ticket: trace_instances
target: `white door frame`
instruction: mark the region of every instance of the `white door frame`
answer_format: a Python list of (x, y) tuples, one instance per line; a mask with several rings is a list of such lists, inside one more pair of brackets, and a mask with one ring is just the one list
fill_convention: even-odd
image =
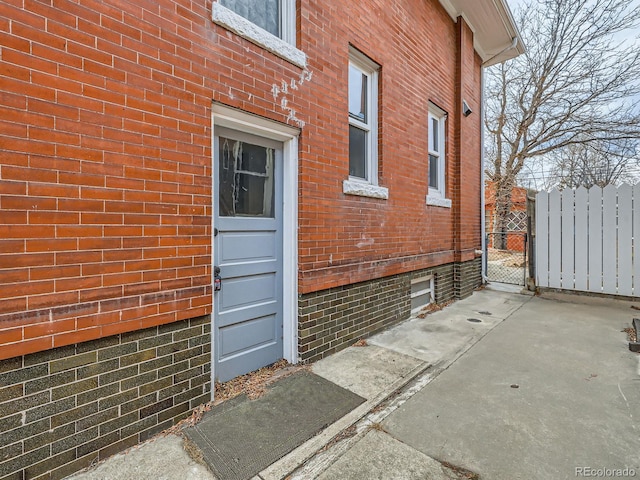
[[(283, 143), (283, 290), (283, 358), (294, 364), (298, 362), (298, 326), (297, 303), (298, 242), (297, 237), (298, 211), (298, 143), (299, 129), (222, 105), (214, 102), (212, 106), (212, 133), (211, 137), (212, 151), (212, 171), (216, 167), (214, 159), (216, 154), (213, 145), (217, 127), (225, 127), (279, 141)], [(212, 383), (211, 395), (213, 399), (214, 390), (213, 386), (215, 358), (212, 324), (211, 373)], [(217, 186), (212, 180), (212, 202), (216, 202)], [(214, 255), (212, 238), (211, 266), (213, 265)], [(214, 226), (214, 217), (212, 213), (212, 233)], [(212, 310), (212, 323), (215, 319)]]

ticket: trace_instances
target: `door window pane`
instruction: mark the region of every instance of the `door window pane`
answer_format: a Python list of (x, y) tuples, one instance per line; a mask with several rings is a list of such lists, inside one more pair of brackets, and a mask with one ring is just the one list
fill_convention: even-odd
[(367, 103), (367, 77), (363, 72), (351, 65), (349, 67), (349, 112), (351, 116), (363, 122), (367, 123), (366, 101)]
[(273, 217), (274, 207), (274, 149), (226, 138), (219, 137), (219, 216), (236, 216)]
[(260, 27), (276, 36), (281, 37), (280, 26), (280, 0), (220, 0), (221, 4)]
[(367, 178), (366, 159), (366, 149), (367, 133), (359, 128), (349, 125), (349, 174), (352, 176), (362, 178)]

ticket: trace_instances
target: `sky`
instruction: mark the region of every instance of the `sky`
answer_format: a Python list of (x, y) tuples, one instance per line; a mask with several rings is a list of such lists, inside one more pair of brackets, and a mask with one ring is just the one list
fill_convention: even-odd
[[(521, 181), (526, 182), (527, 178), (531, 182), (528, 186), (536, 188), (539, 188), (544, 181), (544, 177), (549, 173), (546, 172), (547, 168), (544, 159), (537, 159), (537, 162), (531, 162), (523, 171), (521, 177)], [(640, 46), (640, 27), (634, 32), (627, 32), (620, 35), (620, 43), (625, 42), (634, 41), (634, 36), (636, 41)], [(527, 0), (505, 0), (513, 13)], [(640, 0), (629, 0), (629, 4), (631, 8), (640, 8)], [(634, 168), (632, 174), (640, 181), (640, 165), (636, 168)]]
[[(640, 27), (638, 27), (635, 32), (629, 32), (620, 35), (620, 41), (636, 41), (639, 46), (640, 44)], [(520, 6), (524, 4), (527, 0), (506, 0), (506, 2), (509, 6), (510, 10), (515, 14), (515, 12)], [(630, 8), (640, 9), (640, 0), (627, 0)]]
[[(526, 1), (524, 0), (506, 0), (506, 1), (510, 8), (513, 13), (516, 9)], [(629, 0), (629, 5), (633, 8), (640, 8), (640, 0)], [(640, 35), (640, 29), (638, 29), (637, 35)]]

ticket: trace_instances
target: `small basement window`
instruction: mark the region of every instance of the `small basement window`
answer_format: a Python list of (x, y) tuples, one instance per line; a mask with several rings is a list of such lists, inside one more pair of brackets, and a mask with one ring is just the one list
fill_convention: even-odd
[(434, 298), (434, 279), (433, 275), (413, 279), (411, 282), (411, 313), (413, 314), (417, 313), (422, 309), (433, 302)]

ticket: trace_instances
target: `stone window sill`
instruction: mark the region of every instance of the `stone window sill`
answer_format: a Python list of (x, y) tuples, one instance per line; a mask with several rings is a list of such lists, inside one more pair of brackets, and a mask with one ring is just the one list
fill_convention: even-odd
[(447, 199), (440, 196), (428, 195), (426, 197), (426, 205), (447, 208), (452, 208), (452, 203), (451, 199)]
[(353, 195), (374, 198), (387, 200), (389, 196), (388, 188), (357, 181), (349, 180), (343, 180), (343, 193), (349, 195)]

